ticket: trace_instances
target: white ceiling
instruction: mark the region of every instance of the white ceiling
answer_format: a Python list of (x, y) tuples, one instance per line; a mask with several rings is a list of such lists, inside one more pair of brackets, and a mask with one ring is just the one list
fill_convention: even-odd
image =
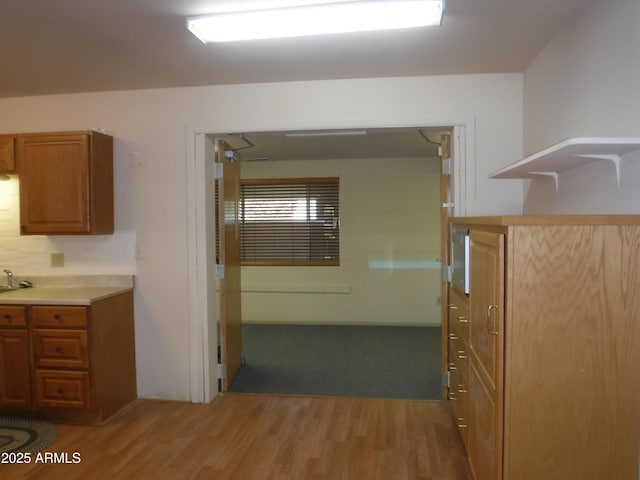
[[(305, 80), (451, 74), (521, 72), (579, 6), (591, 0), (446, 0), (443, 26), (377, 33), (365, 33), (203, 45), (185, 29), (186, 16), (209, 13), (214, 10), (255, 5), (263, 7), (274, 0), (3, 0), (0, 11), (0, 97), (94, 91)], [(311, 3), (315, 0), (276, 0), (288, 4)]]
[[(203, 44), (186, 30), (186, 17), (227, 9), (239, 9), (254, 6), (265, 7), (268, 3), (293, 4), (316, 3), (320, 0), (3, 0), (0, 10), (0, 98), (48, 94), (285, 81), (454, 74), (521, 72), (560, 28), (587, 0), (446, 0), (442, 26), (398, 31), (239, 42), (226, 44)], [(428, 145), (414, 128), (390, 131), (370, 131), (366, 137), (333, 137), (288, 141), (281, 135), (248, 135), (257, 146), (243, 151), (245, 157), (282, 157), (305, 154), (307, 159), (323, 155), (327, 158), (383, 155), (383, 145), (391, 145), (397, 156), (411, 156)], [(275, 150), (276, 144), (294, 151)], [(358, 154), (356, 146), (370, 147)], [(384, 140), (374, 141), (378, 134), (385, 134)], [(439, 132), (431, 131), (437, 141)], [(432, 145), (427, 155), (435, 153)]]

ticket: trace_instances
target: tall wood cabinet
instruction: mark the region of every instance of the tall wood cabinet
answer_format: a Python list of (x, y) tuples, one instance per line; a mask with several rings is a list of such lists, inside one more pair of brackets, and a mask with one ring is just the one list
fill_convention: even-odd
[(114, 230), (113, 195), (113, 137), (94, 131), (74, 132), (18, 134), (16, 144), (17, 168), (19, 177), (21, 234), (111, 234)]
[(453, 218), (454, 225), (469, 229), (471, 238), (471, 278), (469, 300), (469, 372), (465, 427), (460, 432), (467, 441), (468, 456), (475, 480), (597, 480), (608, 478), (635, 480), (639, 478), (640, 416), (640, 216), (520, 216), (512, 217)]

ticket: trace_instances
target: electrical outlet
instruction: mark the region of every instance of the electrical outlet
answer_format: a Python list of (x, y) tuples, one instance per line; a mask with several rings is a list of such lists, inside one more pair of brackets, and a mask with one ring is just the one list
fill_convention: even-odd
[(50, 257), (51, 267), (64, 267), (64, 253), (60, 252), (54, 252), (56, 253), (51, 253)]

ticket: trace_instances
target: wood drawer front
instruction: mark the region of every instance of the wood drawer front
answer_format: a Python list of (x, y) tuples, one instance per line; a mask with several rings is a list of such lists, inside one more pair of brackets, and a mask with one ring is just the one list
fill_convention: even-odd
[(33, 343), (35, 363), (36, 367), (80, 368), (89, 368), (88, 341), (87, 331), (82, 330), (47, 330), (37, 329), (33, 331)]
[(26, 326), (26, 308), (22, 306), (10, 306), (4, 305), (0, 307), (0, 327), (22, 327)]
[(456, 424), (466, 449), (468, 448), (469, 434), (469, 404), (468, 381), (458, 370), (451, 371), (450, 380), (451, 384), (449, 395)]
[(76, 328), (87, 328), (87, 308), (74, 306), (33, 306), (32, 311), (33, 323), (35, 327)]
[(467, 342), (469, 341), (469, 317), (468, 300), (461, 297), (455, 290), (451, 289), (451, 295), (449, 307), (449, 330), (456, 333)]
[(90, 380), (88, 372), (79, 372), (36, 370), (36, 402), (38, 407), (66, 408), (77, 409), (91, 409)]
[(469, 375), (469, 349), (466, 343), (455, 333), (449, 333), (449, 353), (448, 351), (449, 358), (449, 365), (450, 369), (458, 370), (457, 371), (467, 379)]

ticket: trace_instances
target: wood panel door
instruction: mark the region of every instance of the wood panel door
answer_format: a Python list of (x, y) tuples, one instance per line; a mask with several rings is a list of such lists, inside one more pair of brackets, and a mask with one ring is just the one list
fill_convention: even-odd
[(239, 212), (240, 190), (240, 159), (223, 140), (216, 140), (216, 163), (222, 164), (222, 178), (218, 180), (218, 226), (219, 256), (218, 263), (223, 266), (224, 272), (220, 281), (220, 354), (223, 371), (221, 385), (222, 391), (227, 391), (241, 365), (242, 351), (242, 342), (240, 270), (240, 225)]
[[(440, 226), (441, 240), (441, 265), (446, 266), (450, 265), (450, 254), (449, 250), (450, 240), (450, 229), (449, 225), (451, 198), (451, 168), (445, 170), (445, 162), (452, 162), (450, 151), (450, 134), (442, 134), (441, 139), (440, 151), (441, 161), (440, 190), (441, 214), (441, 222)], [(449, 282), (443, 275), (441, 287), (441, 337), (442, 372), (448, 371), (448, 357), (449, 307), (450, 303), (449, 296)], [(442, 400), (446, 399), (448, 394), (448, 386), (442, 385)]]

